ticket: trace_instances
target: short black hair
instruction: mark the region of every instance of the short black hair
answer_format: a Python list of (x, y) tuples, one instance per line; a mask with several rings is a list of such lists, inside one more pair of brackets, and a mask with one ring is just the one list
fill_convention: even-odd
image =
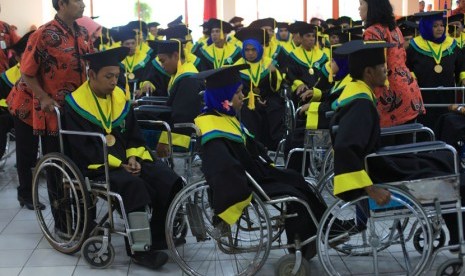
[(368, 4), (368, 8), (366, 22), (365, 26), (366, 28), (370, 26), (378, 23), (389, 28), (390, 31), (394, 30), (396, 26), (395, 19), (392, 6), (389, 0), (365, 0)]
[[(57, 11), (59, 10), (59, 6), (58, 3), (60, 0), (52, 0), (52, 4), (55, 10)], [(68, 4), (69, 2), (69, 0), (62, 0), (64, 3)]]

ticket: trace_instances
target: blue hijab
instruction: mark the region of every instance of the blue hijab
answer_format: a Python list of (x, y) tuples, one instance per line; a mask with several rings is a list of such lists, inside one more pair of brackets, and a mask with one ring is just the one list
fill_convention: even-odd
[(440, 14), (436, 16), (422, 17), (419, 23), (419, 31), (422, 38), (428, 41), (431, 41), (438, 44), (443, 43), (446, 37), (446, 33), (444, 30), (444, 32), (440, 38), (434, 38), (433, 31), (433, 26), (435, 21), (442, 20), (444, 24), (444, 19), (442, 14)]
[(241, 82), (238, 82), (231, 85), (215, 88), (206, 88), (204, 95), (205, 106), (202, 112), (216, 111), (225, 114), (233, 116), (236, 114), (231, 102), (234, 95), (241, 84)]
[(247, 45), (251, 45), (256, 49), (257, 53), (257, 57), (256, 59), (252, 61), (250, 61), (254, 63), (260, 61), (263, 55), (264, 50), (263, 47), (257, 40), (253, 39), (248, 39), (243, 41), (243, 46), (242, 51), (241, 53), (243, 58), (246, 59), (245, 56), (245, 50)]

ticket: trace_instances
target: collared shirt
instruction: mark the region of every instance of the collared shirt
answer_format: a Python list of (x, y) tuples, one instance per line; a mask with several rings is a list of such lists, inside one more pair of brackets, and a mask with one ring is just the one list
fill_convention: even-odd
[[(20, 38), (17, 33), (13, 30), (11, 29), (10, 25), (5, 22), (1, 21), (0, 22), (0, 35), (3, 39), (5, 42), (5, 47), (9, 47), (15, 44)], [(0, 73), (4, 72), (5, 71), (9, 68), (8, 59), (8, 50), (6, 49), (0, 49)]]
[[(88, 34), (86, 29), (74, 23), (74, 32), (56, 15), (55, 19), (44, 25), (31, 35), (24, 53), (21, 60), (21, 73), (36, 78), (44, 91), (51, 97), (61, 105), (64, 103), (64, 97), (78, 88), (82, 83), (86, 81), (85, 62), (80, 56), (89, 53), (91, 49), (88, 43)], [(32, 112), (34, 133), (40, 135), (46, 133), (52, 135), (57, 134), (57, 128), (56, 115), (53, 113), (47, 113), (40, 110), (40, 102), (34, 98)], [(22, 86), (15, 86), (15, 89), (23, 89)]]

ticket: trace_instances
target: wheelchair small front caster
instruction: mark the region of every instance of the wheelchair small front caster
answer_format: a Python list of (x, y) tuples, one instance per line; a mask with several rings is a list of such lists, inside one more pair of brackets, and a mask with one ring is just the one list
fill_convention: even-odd
[(95, 236), (97, 237), (92, 237), (86, 240), (83, 245), (81, 249), (81, 255), (84, 259), (90, 266), (94, 268), (103, 269), (109, 267), (113, 263), (115, 256), (115, 252), (113, 246), (109, 243), (104, 243), (104, 236)]
[[(293, 254), (289, 254), (282, 256), (277, 262), (275, 268), (275, 275), (282, 276), (289, 276), (293, 275), (292, 273), (296, 260), (296, 256)], [(302, 261), (300, 267), (295, 275), (300, 276), (311, 275), (310, 265), (308, 261), (304, 258), (302, 258)]]
[(450, 259), (452, 260), (448, 260), (442, 264), (438, 267), (436, 276), (456, 276), (460, 275), (462, 268), (462, 260), (460, 259)]

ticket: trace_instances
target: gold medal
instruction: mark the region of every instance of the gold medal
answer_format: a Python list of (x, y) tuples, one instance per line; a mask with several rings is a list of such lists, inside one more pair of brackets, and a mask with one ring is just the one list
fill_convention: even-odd
[(256, 88), (253, 88), (253, 93), (257, 95), (257, 96), (260, 95), (260, 89), (258, 87), (254, 87)]
[(115, 146), (116, 141), (115, 137), (111, 134), (108, 134), (105, 136), (106, 140), (107, 146), (112, 147), (114, 144)]
[(308, 71), (310, 75), (313, 75), (314, 73), (314, 69), (312, 68), (311, 67)]
[(131, 72), (128, 73), (128, 77), (131, 81), (132, 80), (135, 78), (135, 74)]
[(439, 64), (438, 64), (434, 66), (434, 71), (439, 74), (440, 73), (443, 71), (443, 67)]

